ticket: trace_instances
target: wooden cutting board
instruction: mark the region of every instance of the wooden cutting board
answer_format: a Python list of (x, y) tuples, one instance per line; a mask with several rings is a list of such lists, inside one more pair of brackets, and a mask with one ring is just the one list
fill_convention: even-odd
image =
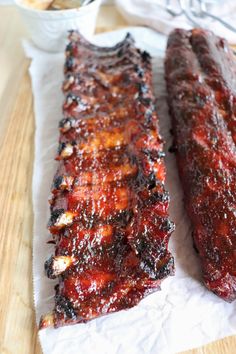
[[(34, 155), (34, 129), (33, 100), (31, 92), (31, 85), (28, 73), (29, 61), (25, 58), (20, 42), (20, 38), (26, 35), (24, 26), (14, 7), (0, 7), (0, 41), (1, 45), (0, 58), (0, 202), (0, 257), (1, 261), (0, 280), (0, 354), (42, 354), (38, 341), (33, 302), (32, 285), (32, 234), (33, 218), (31, 196), (32, 170)], [(126, 23), (111, 5), (102, 7), (99, 16), (97, 26), (97, 32), (101, 32), (124, 27)], [(236, 337), (227, 337), (222, 340), (201, 348), (185, 352), (189, 354), (236, 354)], [(160, 353), (146, 353), (150, 354), (162, 354)]]

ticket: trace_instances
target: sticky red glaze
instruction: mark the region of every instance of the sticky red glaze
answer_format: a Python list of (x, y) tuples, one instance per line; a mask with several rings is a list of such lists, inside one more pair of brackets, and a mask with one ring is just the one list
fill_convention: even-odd
[[(55, 254), (46, 262), (45, 267), (48, 277), (53, 278), (59, 275), (59, 283), (56, 288), (55, 305), (53, 315), (55, 327), (68, 324), (83, 322), (105, 314), (134, 306), (146, 295), (159, 288), (161, 280), (173, 272), (173, 259), (167, 248), (170, 235), (173, 230), (173, 224), (168, 218), (169, 195), (164, 189), (165, 173), (163, 143), (159, 133), (158, 122), (151, 85), (152, 77), (150, 58), (146, 52), (141, 52), (133, 46), (133, 40), (129, 37), (122, 43), (110, 49), (95, 47), (85, 41), (77, 34), (73, 32), (67, 50), (67, 58), (65, 68), (66, 77), (63, 86), (65, 101), (63, 108), (64, 116), (59, 125), (60, 132), (58, 156), (59, 164), (52, 188), (50, 229), (55, 241)], [(41, 322), (45, 328), (47, 321), (43, 318)]]
[(195, 244), (202, 262), (204, 282), (208, 288), (227, 301), (233, 301), (236, 297), (236, 176), (236, 122), (235, 118), (236, 108), (236, 66), (234, 56), (226, 41), (216, 36), (212, 33), (201, 29), (195, 29), (191, 31), (176, 30), (170, 35), (167, 48), (165, 67), (169, 105), (174, 127), (174, 144), (177, 149), (177, 158), (180, 176), (184, 189), (186, 207), (192, 221), (194, 230), (193, 235)]

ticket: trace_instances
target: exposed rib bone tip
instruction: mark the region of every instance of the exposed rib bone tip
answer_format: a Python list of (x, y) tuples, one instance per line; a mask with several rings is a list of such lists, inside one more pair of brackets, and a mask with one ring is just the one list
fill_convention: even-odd
[(62, 227), (69, 225), (73, 222), (73, 217), (74, 219), (75, 214), (69, 211), (66, 211), (60, 215), (54, 225), (56, 227), (59, 229)]
[(52, 312), (46, 314), (41, 316), (39, 324), (39, 330), (47, 328), (54, 327), (54, 313)]
[(45, 270), (48, 277), (52, 279), (55, 278), (61, 274), (70, 266), (71, 266), (74, 260), (74, 258), (69, 256), (52, 256), (46, 261), (45, 266)]

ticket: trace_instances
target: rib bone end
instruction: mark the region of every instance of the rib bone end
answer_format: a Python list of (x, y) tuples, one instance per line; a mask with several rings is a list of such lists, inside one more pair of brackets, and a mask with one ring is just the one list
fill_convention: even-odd
[(39, 330), (47, 328), (54, 327), (54, 314), (55, 313), (51, 312), (45, 315), (41, 316), (39, 324)]
[(48, 277), (48, 278), (53, 279), (60, 275), (61, 274), (69, 267), (72, 265), (74, 260), (73, 257), (67, 256), (51, 256), (45, 263), (45, 270)]

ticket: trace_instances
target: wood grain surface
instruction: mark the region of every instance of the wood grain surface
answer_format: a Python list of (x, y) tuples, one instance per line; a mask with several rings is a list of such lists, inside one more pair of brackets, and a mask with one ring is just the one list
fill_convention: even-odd
[[(1, 46), (0, 57), (0, 202), (0, 257), (1, 261), (0, 284), (0, 354), (42, 354), (38, 340), (33, 303), (32, 284), (32, 233), (33, 218), (31, 196), (32, 170), (34, 155), (34, 127), (33, 100), (28, 72), (29, 61), (25, 58), (20, 42), (20, 38), (27, 35), (24, 25), (14, 7), (2, 6), (0, 10), (0, 42)], [(101, 7), (97, 24), (97, 33), (127, 26), (125, 22), (112, 5)], [(236, 336), (218, 341), (201, 348), (185, 352), (185, 354), (236, 354)], [(160, 353), (146, 353), (150, 354), (162, 354)], [(92, 351), (96, 354), (96, 350)]]

